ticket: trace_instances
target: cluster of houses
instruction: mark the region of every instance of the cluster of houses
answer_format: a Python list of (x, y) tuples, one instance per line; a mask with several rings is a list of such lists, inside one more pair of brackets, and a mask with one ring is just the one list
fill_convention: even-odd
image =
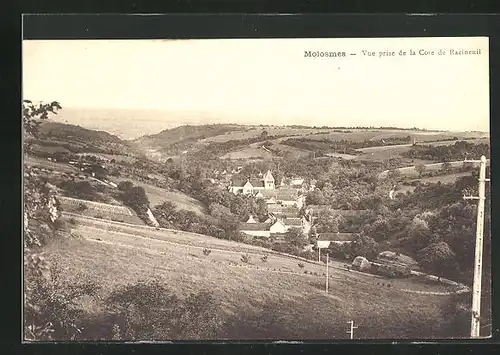
[(229, 190), (235, 194), (243, 194), (253, 196), (257, 199), (264, 199), (268, 208), (268, 217), (266, 221), (262, 222), (255, 220), (252, 215), (245, 223), (240, 224), (240, 231), (248, 235), (260, 238), (269, 238), (277, 241), (282, 240), (285, 233), (293, 228), (298, 228), (306, 238), (313, 233), (316, 240), (315, 245), (327, 246), (331, 243), (341, 244), (350, 243), (355, 240), (357, 233), (344, 233), (340, 232), (330, 233), (315, 233), (314, 222), (319, 215), (326, 212), (335, 214), (345, 217), (361, 216), (367, 212), (366, 210), (335, 210), (329, 205), (305, 205), (305, 192), (301, 187), (303, 180), (297, 179), (292, 183), (277, 188), (273, 174), (269, 171), (256, 178), (249, 178), (245, 180), (233, 179)]
[(263, 174), (261, 174), (257, 177), (250, 177), (246, 179), (232, 179), (229, 189), (232, 193), (252, 196), (257, 199), (261, 199), (265, 201), (267, 205), (269, 215), (267, 220), (260, 223), (251, 216), (248, 221), (240, 225), (240, 230), (244, 233), (255, 237), (268, 238), (278, 238), (283, 236), (286, 232), (292, 228), (297, 228), (301, 230), (305, 236), (308, 234), (311, 226), (309, 221), (303, 217), (299, 217), (299, 213), (305, 202), (305, 197), (297, 186), (281, 186), (277, 188), (275, 179), (270, 170)]

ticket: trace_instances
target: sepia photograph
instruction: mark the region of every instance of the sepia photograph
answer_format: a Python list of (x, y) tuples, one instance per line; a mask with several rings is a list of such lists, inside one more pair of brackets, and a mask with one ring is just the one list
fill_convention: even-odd
[(296, 340), (300, 341), (462, 339), (491, 338), (491, 216), (489, 42), (488, 37), (415, 37), (407, 38), (308, 38), (112, 40), (22, 40), (23, 204), (23, 342), (58, 341), (141, 341)]

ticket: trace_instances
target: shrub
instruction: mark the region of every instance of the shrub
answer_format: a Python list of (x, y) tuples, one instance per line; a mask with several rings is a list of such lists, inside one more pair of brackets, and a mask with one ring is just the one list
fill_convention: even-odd
[(65, 221), (60, 218), (58, 218), (58, 219), (54, 221), (53, 225), (56, 230), (58, 230), (62, 231), (67, 230), (67, 226), (65, 222)]
[(304, 268), (304, 264), (300, 262), (301, 263), (298, 263), (299, 268), (302, 268), (300, 269)]
[(245, 263), (249, 263), (250, 261), (250, 256), (247, 254), (243, 254), (241, 257), (241, 261)]
[(79, 203), (76, 209), (77, 212), (82, 212), (88, 209), (87, 205), (83, 203)]
[(94, 218), (103, 219), (103, 215), (102, 214), (98, 214), (94, 216), (96, 217)]
[(210, 292), (204, 291), (191, 295), (183, 299), (179, 299), (172, 290), (165, 288), (159, 281), (140, 282), (122, 287), (114, 291), (105, 302), (108, 304), (107, 331), (115, 340), (143, 340), (147, 339), (156, 340), (194, 340), (213, 339), (222, 325), (214, 298)]
[(76, 225), (77, 222), (76, 221), (74, 218), (70, 218), (68, 222), (72, 225)]
[(203, 254), (206, 256), (210, 255), (211, 251), (211, 250), (206, 248), (203, 250)]
[(133, 183), (130, 181), (123, 181), (118, 184), (118, 189), (121, 191), (125, 191), (129, 190), (133, 187)]
[(262, 262), (267, 262), (268, 258), (268, 255), (265, 255), (261, 257)]

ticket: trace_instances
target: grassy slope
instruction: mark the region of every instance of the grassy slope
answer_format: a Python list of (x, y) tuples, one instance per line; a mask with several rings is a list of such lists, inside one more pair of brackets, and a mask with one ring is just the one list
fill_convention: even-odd
[(197, 200), (177, 190), (168, 190), (149, 184), (133, 180), (126, 178), (120, 178), (114, 177), (113, 180), (114, 182), (118, 183), (122, 181), (131, 181), (135, 186), (139, 186), (143, 187), (150, 202), (150, 206), (153, 207), (167, 201), (174, 203), (178, 209), (183, 209), (192, 211), (200, 214), (204, 214), (204, 208), (202, 204)]
[[(46, 252), (49, 259), (66, 269), (65, 277), (75, 280), (86, 276), (99, 281), (104, 288), (103, 296), (120, 284), (156, 277), (174, 288), (181, 295), (202, 289), (209, 289), (214, 291), (223, 311), (229, 315), (244, 313), (245, 320), (266, 323), (262, 318), (253, 319), (251, 314), (266, 305), (276, 305), (271, 316), (280, 318), (280, 326), (290, 330), (290, 337), (345, 338), (345, 322), (352, 319), (360, 326), (357, 335), (362, 338), (411, 336), (413, 331), (419, 331), (421, 336), (433, 336), (433, 330), (421, 328), (422, 321), (432, 325), (438, 316), (439, 307), (449, 297), (407, 293), (398, 289), (414, 285), (407, 280), (387, 281), (334, 267), (330, 269), (330, 294), (324, 293), (324, 267), (307, 262), (304, 269), (299, 268), (297, 260), (270, 254), (267, 264), (261, 261), (259, 257), (265, 253), (264, 249), (207, 237), (195, 236), (182, 233), (175, 234), (152, 230), (148, 238), (125, 229), (104, 231), (101, 220), (92, 226), (88, 224), (76, 226), (73, 234), (83, 238), (60, 241), (48, 246)], [(251, 254), (250, 266), (240, 261), (242, 250)], [(442, 286), (436, 287), (419, 285), (417, 289), (442, 290)], [(202, 252), (203, 247), (210, 247), (213, 251), (207, 258)], [(392, 287), (376, 285), (381, 281), (392, 283)], [(304, 270), (316, 272), (321, 276), (305, 275)], [(255, 337), (265, 336), (256, 332)]]
[(89, 148), (94, 148), (124, 152), (132, 152), (130, 145), (116, 136), (106, 132), (93, 130), (74, 125), (50, 121), (46, 121), (41, 124), (39, 128), (40, 140), (46, 144), (54, 144), (57, 146), (64, 146), (75, 151), (84, 151)]

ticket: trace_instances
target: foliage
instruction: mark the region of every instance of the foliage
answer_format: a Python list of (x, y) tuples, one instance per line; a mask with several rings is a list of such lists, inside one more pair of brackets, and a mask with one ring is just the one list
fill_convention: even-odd
[(424, 173), (426, 169), (426, 165), (422, 163), (420, 163), (416, 165), (415, 168), (419, 175), (421, 177)]
[(443, 275), (443, 273), (451, 274), (457, 270), (458, 266), (455, 259), (455, 255), (446, 242), (435, 242), (426, 247), (419, 251), (419, 264), (424, 268), (432, 272), (436, 275), (441, 276)]
[(243, 254), (241, 257), (241, 261), (245, 263), (249, 263), (251, 259), (249, 255), (247, 254)]
[(132, 182), (130, 181), (121, 181), (118, 185), (118, 189), (121, 191), (127, 191), (131, 189), (134, 186)]
[(197, 340), (214, 338), (222, 325), (217, 306), (211, 293), (207, 291), (202, 291), (194, 293), (183, 299), (179, 299), (172, 291), (156, 280), (151, 280), (123, 286), (113, 291), (106, 301), (106, 323), (108, 333), (114, 333), (115, 337), (121, 340)]
[(73, 340), (78, 339), (84, 328), (84, 311), (82, 311), (78, 303), (81, 298), (85, 296), (94, 296), (99, 289), (93, 281), (89, 281), (73, 283), (66, 283), (62, 280), (61, 273), (63, 272), (52, 265), (50, 275), (46, 277), (40, 277), (32, 273), (33, 269), (27, 269), (25, 276), (25, 292), (29, 292), (29, 300), (25, 306), (24, 318), (25, 326), (25, 338), (29, 340)]
[(351, 254), (352, 257), (361, 256), (365, 257), (369, 260), (374, 260), (380, 251), (379, 245), (373, 238), (366, 236), (361, 235), (349, 245)]
[(38, 136), (39, 128), (40, 123), (44, 120), (48, 119), (50, 113), (57, 114), (57, 110), (62, 109), (61, 105), (56, 101), (49, 103), (45, 103), (41, 102), (37, 105), (29, 100), (23, 100), (23, 125), (24, 133), (28, 135), (36, 138)]
[(149, 204), (149, 200), (147, 196), (143, 187), (139, 186), (135, 186), (123, 192), (122, 195), (123, 202), (128, 206), (129, 206), (135, 210), (141, 211), (147, 209)]
[(66, 195), (70, 197), (87, 200), (94, 201), (100, 201), (100, 198), (93, 186), (87, 181), (76, 181), (68, 180), (63, 182), (58, 186), (65, 191)]
[(413, 147), (407, 152), (402, 155), (414, 159), (431, 160), (443, 162), (462, 160), (468, 157), (478, 157), (485, 155), (488, 159), (490, 156), (490, 145), (484, 143), (476, 144), (465, 141), (458, 141), (451, 145), (443, 146), (418, 145)]
[(304, 248), (306, 244), (306, 239), (303, 234), (301, 229), (297, 228), (290, 228), (285, 234), (284, 239), (285, 237), (285, 241), (295, 248), (300, 249)]
[(210, 249), (206, 248), (203, 249), (203, 254), (206, 256), (210, 255), (211, 251)]

